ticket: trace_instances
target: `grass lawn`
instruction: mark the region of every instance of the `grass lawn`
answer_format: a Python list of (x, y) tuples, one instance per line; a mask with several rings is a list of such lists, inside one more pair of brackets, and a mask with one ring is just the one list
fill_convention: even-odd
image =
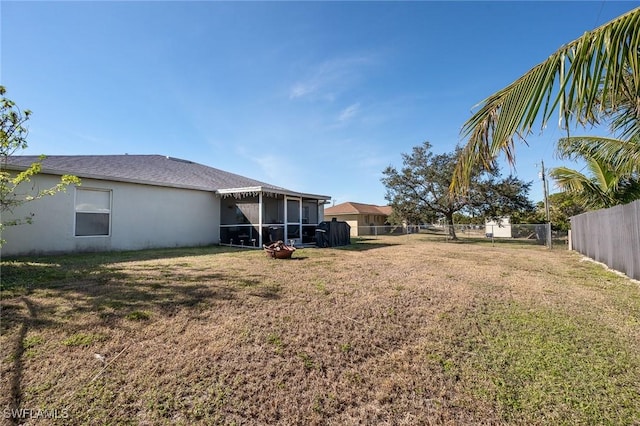
[(417, 234), (358, 241), (345, 249), (298, 249), (291, 260), (268, 259), (263, 252), (217, 247), (14, 259), (1, 261), (0, 403), (5, 424), (14, 424), (10, 410), (32, 419), (32, 424), (250, 424), (315, 425), (382, 424), (393, 425), (440, 424), (612, 424), (640, 424), (640, 285), (565, 250), (517, 244), (455, 243)]

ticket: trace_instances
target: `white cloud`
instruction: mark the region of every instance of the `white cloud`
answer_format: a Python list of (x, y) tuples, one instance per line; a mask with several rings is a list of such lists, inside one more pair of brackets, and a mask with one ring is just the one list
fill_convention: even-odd
[(303, 97), (312, 93), (318, 88), (314, 85), (309, 82), (305, 83), (298, 82), (290, 89), (289, 99), (293, 99)]
[(381, 171), (387, 163), (387, 159), (383, 157), (372, 154), (370, 155), (363, 155), (358, 159), (358, 163), (359, 167), (368, 169), (372, 169), (372, 168), (376, 170)]
[(339, 116), (338, 120), (342, 122), (349, 120), (357, 114), (360, 108), (360, 103), (355, 103), (342, 110)]
[(253, 160), (259, 165), (263, 172), (269, 179), (274, 180), (279, 177), (283, 170), (282, 165), (282, 159), (283, 158), (268, 154), (260, 157), (254, 157)]
[(268, 154), (258, 157), (251, 157), (251, 160), (257, 164), (266, 178), (260, 179), (270, 184), (283, 187), (292, 190), (298, 190), (299, 179), (294, 179), (291, 177), (301, 176), (306, 172), (300, 168), (300, 164), (295, 162), (295, 160), (283, 155), (276, 155)]
[(353, 55), (353, 56), (328, 60), (318, 64), (309, 65), (307, 76), (302, 78), (293, 85), (289, 92), (289, 98), (292, 99), (307, 97), (331, 101), (336, 98), (336, 93), (340, 93), (346, 90), (354, 84), (358, 80), (360, 73), (358, 68), (363, 65), (371, 62), (372, 58), (367, 56), (359, 55)]

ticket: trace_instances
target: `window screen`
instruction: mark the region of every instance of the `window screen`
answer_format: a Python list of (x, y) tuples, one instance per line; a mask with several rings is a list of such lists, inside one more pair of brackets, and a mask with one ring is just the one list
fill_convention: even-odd
[(110, 234), (111, 193), (111, 191), (84, 189), (76, 188), (75, 218), (75, 236), (106, 236)]

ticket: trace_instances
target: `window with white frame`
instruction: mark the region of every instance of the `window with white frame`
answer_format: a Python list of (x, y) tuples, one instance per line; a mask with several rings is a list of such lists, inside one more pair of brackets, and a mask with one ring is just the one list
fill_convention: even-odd
[(75, 236), (110, 236), (111, 195), (111, 190), (76, 188), (75, 211)]

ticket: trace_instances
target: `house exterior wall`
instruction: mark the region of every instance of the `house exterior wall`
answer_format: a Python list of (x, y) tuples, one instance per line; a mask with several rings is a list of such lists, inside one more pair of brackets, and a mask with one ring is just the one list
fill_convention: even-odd
[(370, 235), (375, 234), (375, 230), (372, 229), (371, 226), (384, 226), (386, 222), (387, 217), (383, 215), (369, 214), (344, 214), (340, 215), (327, 215), (325, 220), (331, 220), (334, 218), (339, 221), (347, 222), (351, 228), (350, 233), (352, 237), (356, 237), (360, 235)]
[(375, 227), (380, 227), (385, 225), (386, 220), (386, 216), (373, 214), (359, 214), (358, 217), (358, 222), (359, 226), (358, 235), (375, 235), (377, 231), (376, 231)]
[(371, 226), (373, 223), (373, 226), (384, 226), (386, 222), (387, 217), (383, 215), (375, 214), (361, 214), (358, 218), (359, 223), (362, 224), (359, 226)]
[(342, 221), (347, 222), (350, 227), (350, 237), (358, 237), (358, 215), (350, 214), (346, 214), (344, 215), (326, 215), (323, 220), (330, 221), (334, 219), (334, 218), (338, 221)]
[(487, 236), (492, 236), (495, 238), (512, 238), (512, 231), (509, 217), (504, 217), (499, 219), (499, 221), (486, 221), (485, 230)]
[(352, 218), (350, 219), (336, 219), (338, 220), (346, 222), (350, 227), (350, 236), (355, 237), (359, 235), (358, 225), (358, 221)]
[[(4, 213), (3, 222), (13, 217), (22, 217), (30, 213), (34, 214), (33, 223), (5, 228), (2, 236), (7, 242), (0, 248), (2, 256), (63, 253), (90, 251), (132, 250), (150, 248), (208, 245), (219, 243), (220, 199), (210, 192), (89, 179), (83, 179), (79, 189), (99, 189), (111, 191), (110, 235), (106, 236), (75, 236), (75, 210), (76, 188), (71, 186), (64, 192), (25, 204), (15, 209), (13, 214)], [(51, 187), (59, 181), (59, 176), (41, 174), (33, 178), (29, 186), (23, 186), (25, 192), (33, 185), (42, 188)]]

